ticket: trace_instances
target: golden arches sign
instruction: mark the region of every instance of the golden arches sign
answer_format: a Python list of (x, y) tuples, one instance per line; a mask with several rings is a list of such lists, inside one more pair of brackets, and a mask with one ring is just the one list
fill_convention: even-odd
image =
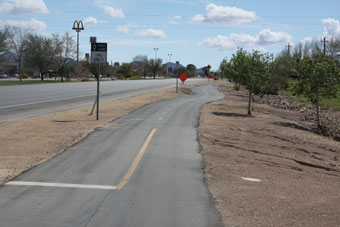
[(80, 20), (79, 22), (76, 20), (75, 19), (73, 26), (73, 28), (71, 29), (79, 31), (81, 30), (84, 30), (83, 22)]

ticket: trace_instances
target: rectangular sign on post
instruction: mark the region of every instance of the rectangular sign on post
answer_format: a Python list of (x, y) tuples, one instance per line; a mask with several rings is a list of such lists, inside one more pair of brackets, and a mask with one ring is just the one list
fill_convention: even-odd
[(90, 37), (90, 43), (96, 43), (96, 37)]
[(107, 63), (107, 43), (91, 43), (91, 62), (94, 63)]

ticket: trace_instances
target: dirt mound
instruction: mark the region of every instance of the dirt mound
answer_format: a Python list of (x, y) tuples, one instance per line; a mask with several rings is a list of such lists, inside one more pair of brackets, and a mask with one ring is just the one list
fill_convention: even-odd
[(329, 136), (339, 141), (340, 141), (340, 111), (336, 111), (331, 109), (321, 109), (321, 115), (320, 113), (321, 118), (322, 130), (316, 128), (316, 109), (315, 105), (301, 103), (293, 100), (289, 97), (285, 96), (273, 95), (266, 95), (261, 98), (257, 96), (253, 97), (256, 103), (264, 104), (268, 104), (274, 107), (285, 110), (290, 110), (296, 112), (295, 115), (298, 117), (294, 119), (297, 120), (302, 124), (309, 128), (313, 129), (313, 131), (322, 135)]

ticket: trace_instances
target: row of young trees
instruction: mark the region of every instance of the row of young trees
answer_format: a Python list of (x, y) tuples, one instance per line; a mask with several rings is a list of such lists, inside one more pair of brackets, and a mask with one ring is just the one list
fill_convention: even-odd
[(317, 127), (321, 128), (320, 117), (320, 99), (325, 98), (332, 98), (340, 96), (340, 40), (333, 39), (329, 41), (328, 45), (321, 45), (315, 41), (308, 42), (304, 44), (300, 43), (296, 45), (291, 54), (289, 49), (283, 50), (274, 60), (273, 55), (256, 51), (248, 52), (240, 48), (230, 59), (224, 59), (220, 65), (220, 71), (226, 77), (237, 84), (242, 85), (248, 90), (249, 94), (248, 114), (251, 115), (251, 107), (252, 95), (277, 94), (279, 90), (288, 89), (288, 80), (295, 80), (296, 82), (293, 88), (294, 94), (299, 95), (303, 95), (309, 99), (316, 107), (317, 119)]
[[(79, 62), (72, 62), (76, 54), (76, 45), (72, 36), (67, 32), (63, 35), (57, 34), (53, 34), (51, 38), (44, 37), (19, 28), (5, 28), (0, 31), (0, 52), (4, 52), (8, 51), (14, 54), (18, 65), (18, 69), (11, 70), (19, 75), (20, 80), (22, 80), (22, 73), (24, 68), (28, 71), (39, 71), (42, 81), (46, 75), (51, 71), (63, 81), (65, 76), (73, 75), (79, 77), (97, 74), (97, 64), (90, 64), (88, 60), (84, 59)], [(177, 75), (177, 70), (175, 67), (170, 73), (163, 64), (161, 59), (150, 59), (145, 55), (139, 55), (134, 57), (132, 63), (124, 63), (118, 67), (111, 67), (107, 64), (102, 65), (101, 70), (102, 74), (123, 79), (134, 77), (140, 77), (153, 76), (154, 79), (159, 75)], [(180, 73), (185, 72), (190, 78), (196, 75), (196, 68), (193, 64), (189, 64), (185, 69), (178, 69)]]
[(21, 81), (21, 74), (23, 66), (35, 69), (39, 71), (42, 79), (43, 80), (46, 73), (51, 69), (60, 75), (63, 81), (66, 70), (66, 66), (67, 60), (74, 57), (76, 49), (75, 43), (72, 36), (67, 32), (62, 36), (58, 34), (53, 34), (51, 39), (43, 36), (35, 34), (23, 29), (15, 28), (6, 28), (0, 31), (0, 52), (9, 51), (15, 55), (18, 63), (18, 73)]

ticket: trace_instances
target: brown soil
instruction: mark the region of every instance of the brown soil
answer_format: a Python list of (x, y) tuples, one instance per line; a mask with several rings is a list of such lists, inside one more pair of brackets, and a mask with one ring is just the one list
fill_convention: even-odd
[[(201, 112), (199, 135), (206, 164), (205, 175), (208, 185), (226, 226), (340, 226), (340, 142), (317, 134), (313, 128), (313, 124), (309, 124), (301, 119), (300, 111), (280, 109), (266, 104), (254, 104), (254, 111), (252, 117), (247, 116), (247, 94), (243, 91), (234, 91), (231, 85), (224, 85), (219, 89), (227, 96), (222, 100), (205, 105)], [(260, 182), (249, 181), (242, 178), (253, 178), (261, 180)]]
[(95, 121), (95, 115), (89, 116), (92, 106), (42, 116), (38, 117), (15, 121), (0, 125), (0, 139), (1, 143), (0, 150), (0, 184), (9, 180), (27, 170), (53, 157), (63, 151), (70, 146), (84, 138), (87, 134), (94, 130), (96, 127), (103, 126), (118, 118), (123, 116), (136, 109), (150, 103), (158, 101), (187, 95), (190, 91), (190, 87), (206, 83), (202, 82), (194, 84), (181, 86), (177, 95), (175, 92), (175, 88), (158, 91), (129, 98), (103, 104), (100, 107), (100, 117), (99, 121)]

